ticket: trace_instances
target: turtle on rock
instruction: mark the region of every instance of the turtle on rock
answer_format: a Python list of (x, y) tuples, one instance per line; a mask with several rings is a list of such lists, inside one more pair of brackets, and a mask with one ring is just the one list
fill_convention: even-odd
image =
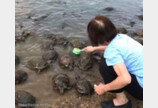
[(76, 82), (75, 86), (77, 93), (78, 91), (79, 96), (90, 95), (92, 95), (94, 93), (94, 89), (90, 82), (88, 80), (84, 79), (79, 76), (76, 77)]
[(58, 56), (57, 52), (54, 50), (47, 50), (49, 51), (45, 51), (42, 56), (43, 60), (44, 60), (49, 64), (50, 64), (56, 60)]
[(52, 79), (52, 85), (54, 90), (57, 90), (61, 93), (59, 94), (64, 94), (65, 90), (67, 90), (71, 88), (72, 87), (70, 83), (69, 77), (65, 74), (60, 73), (60, 74), (55, 75)]
[(64, 55), (60, 57), (59, 60), (59, 65), (63, 68), (68, 68), (69, 70), (73, 70), (74, 62), (72, 58), (68, 55)]
[(38, 58), (34, 58), (28, 61), (27, 63), (27, 67), (32, 70), (37, 71), (35, 72), (40, 73), (44, 70), (49, 67), (49, 64), (44, 60), (40, 57)]
[(15, 104), (16, 104), (18, 108), (34, 108), (36, 101), (36, 99), (33, 95), (26, 91), (22, 90), (19, 90), (15, 92)]
[(28, 75), (25, 71), (19, 70), (18, 69), (15, 73), (15, 84), (19, 84), (25, 82), (27, 80), (28, 76)]

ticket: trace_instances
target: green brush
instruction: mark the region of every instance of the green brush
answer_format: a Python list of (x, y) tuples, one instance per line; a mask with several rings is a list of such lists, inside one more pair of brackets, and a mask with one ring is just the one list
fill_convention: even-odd
[(77, 55), (79, 55), (83, 50), (84, 49), (74, 48), (72, 52)]

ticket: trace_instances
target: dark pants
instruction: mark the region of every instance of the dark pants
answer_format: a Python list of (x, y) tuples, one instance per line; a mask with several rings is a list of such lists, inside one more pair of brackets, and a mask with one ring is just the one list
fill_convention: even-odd
[[(119, 93), (125, 91), (126, 91), (130, 94), (136, 98), (140, 100), (143, 100), (143, 89), (139, 84), (137, 81), (136, 76), (131, 74), (130, 74), (132, 78), (132, 80), (130, 84), (121, 89), (117, 90), (110, 91), (110, 92), (115, 93)], [(111, 82), (118, 77), (117, 76), (117, 75), (113, 68), (113, 66), (107, 66), (106, 61), (103, 57), (102, 60), (101, 60), (99, 68), (100, 72), (101, 75), (104, 80), (104, 83), (107, 84)]]

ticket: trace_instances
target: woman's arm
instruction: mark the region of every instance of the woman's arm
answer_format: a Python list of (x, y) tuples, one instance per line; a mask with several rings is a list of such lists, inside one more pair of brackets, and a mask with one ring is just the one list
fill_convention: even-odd
[(110, 83), (105, 85), (107, 87), (105, 87), (108, 91), (113, 90), (121, 89), (122, 88), (131, 83), (131, 76), (128, 71), (124, 63), (124, 62), (117, 64), (113, 66), (113, 67), (115, 71), (118, 76), (115, 80)]
[(94, 47), (92, 46), (88, 46), (82, 49), (86, 52), (101, 51), (104, 51), (105, 50), (107, 46), (96, 46)]
[(123, 62), (118, 64), (114, 66), (113, 66), (115, 71), (118, 76), (117, 78), (110, 83), (106, 84), (100, 84), (97, 86), (95, 86), (95, 91), (100, 95), (104, 93), (105, 92), (113, 90), (117, 90), (122, 88), (131, 83), (131, 76), (128, 71), (124, 63), (125, 62)]

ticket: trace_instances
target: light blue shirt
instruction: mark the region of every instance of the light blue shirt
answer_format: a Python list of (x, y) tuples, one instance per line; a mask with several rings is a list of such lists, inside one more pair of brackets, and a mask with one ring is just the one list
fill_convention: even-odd
[(117, 34), (115, 38), (111, 41), (104, 52), (104, 57), (108, 66), (113, 66), (119, 63), (124, 62), (126, 66), (128, 71), (132, 74), (135, 75), (140, 86), (143, 88), (143, 46), (139, 43), (130, 37), (124, 34)]

